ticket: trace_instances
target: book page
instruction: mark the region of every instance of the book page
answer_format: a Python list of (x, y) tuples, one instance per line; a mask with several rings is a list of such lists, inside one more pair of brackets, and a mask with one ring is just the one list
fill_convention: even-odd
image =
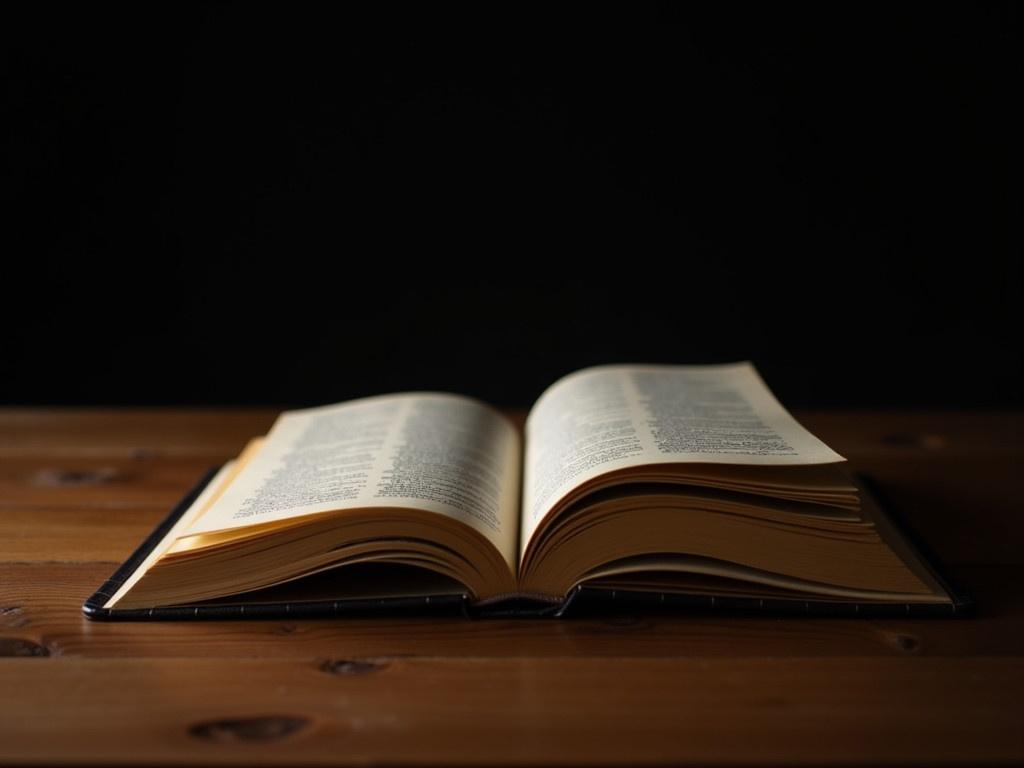
[(644, 464), (689, 462), (764, 465), (801, 465), (839, 462), (845, 460), (801, 426), (778, 402), (749, 362), (702, 366), (603, 366), (572, 373), (547, 389), (530, 412), (527, 422), (520, 551), (524, 551), (536, 527), (555, 503), (575, 487), (608, 471)]
[(226, 486), (244, 456), (258, 446), (260, 440), (252, 440), (247, 446), (239, 460), (226, 462), (218, 471), (191, 505), (178, 519), (158, 546), (154, 547), (151, 551), (104, 605), (104, 608), (111, 608), (120, 600), (158, 559), (204, 510), (209, 507)]
[(234, 529), (255, 524), (269, 523), (335, 510), (398, 507), (424, 510), (460, 520), (481, 533), (514, 565), (518, 520), (520, 441), (515, 427), (496, 411), (475, 400), (454, 395), (426, 393), (372, 397), (343, 404), (282, 413), (267, 436), (260, 450), (245, 463), (229, 486), (185, 532), (186, 536)]

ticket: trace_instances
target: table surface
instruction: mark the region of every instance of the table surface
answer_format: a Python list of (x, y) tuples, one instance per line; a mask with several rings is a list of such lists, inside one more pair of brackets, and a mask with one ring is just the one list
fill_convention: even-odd
[(884, 493), (979, 601), (972, 619), (836, 619), (634, 614), (576, 620), (354, 619), (156, 623), (91, 623), (80, 614), (80, 604), (137, 545), (205, 469), (235, 455), (248, 437), (266, 431), (275, 413), (263, 410), (7, 410), (0, 417), (0, 762), (308, 763), (693, 763), (702, 764), (999, 763), (1024, 761), (1024, 610), (1022, 485), (1024, 413), (798, 411), (804, 425), (877, 480)]

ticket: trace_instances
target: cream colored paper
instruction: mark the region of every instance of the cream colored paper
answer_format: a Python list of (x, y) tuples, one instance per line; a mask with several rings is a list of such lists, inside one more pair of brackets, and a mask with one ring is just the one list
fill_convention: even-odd
[(276, 422), (260, 450), (241, 470), (221, 496), (185, 531), (185, 535), (203, 534), (337, 510), (398, 507), (429, 511), (456, 519), (483, 533), (514, 568), (520, 459), (519, 438), (513, 426), (496, 411), (472, 399), (446, 394), (420, 393), (367, 398), (340, 405), (285, 412)]
[(702, 366), (605, 366), (581, 370), (562, 379), (547, 389), (531, 410), (527, 423), (520, 547), (521, 553), (543, 518), (559, 500), (577, 486), (606, 472), (640, 465), (685, 462), (778, 465), (826, 464), (845, 460), (801, 426), (774, 397), (749, 361), (735, 364)]

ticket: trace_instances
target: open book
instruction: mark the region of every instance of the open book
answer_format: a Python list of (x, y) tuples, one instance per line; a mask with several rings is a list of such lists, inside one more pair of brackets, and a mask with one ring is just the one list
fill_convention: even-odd
[(612, 595), (687, 596), (812, 604), (954, 606), (956, 597), (844, 466), (845, 460), (802, 427), (775, 399), (750, 363), (703, 366), (606, 366), (577, 371), (551, 386), (529, 412), (524, 435), (502, 414), (479, 401), (449, 394), (419, 393), (389, 395), (282, 413), (267, 436), (252, 440), (239, 457), (226, 465), (85, 608), (96, 619), (149, 615), (174, 607), (251, 610), (259, 606), (363, 605), (455, 596), (475, 608), (510, 605), (558, 608), (580, 589)]

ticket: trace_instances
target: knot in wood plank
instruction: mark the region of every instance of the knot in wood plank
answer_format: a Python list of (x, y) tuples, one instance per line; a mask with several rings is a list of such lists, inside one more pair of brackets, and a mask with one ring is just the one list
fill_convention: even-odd
[(923, 646), (920, 638), (912, 634), (904, 632), (881, 631), (881, 639), (888, 645), (905, 654), (915, 654), (919, 652)]
[(920, 649), (920, 641), (915, 636), (904, 634), (898, 634), (895, 638), (896, 645), (903, 651), (907, 653), (913, 653)]
[(17, 605), (10, 605), (6, 606), (0, 606), (0, 626), (15, 629), (27, 626), (30, 622), (27, 616), (25, 616), (23, 608)]
[(50, 655), (47, 648), (33, 641), (20, 638), (10, 638), (0, 637), (0, 657), (45, 657)]
[(38, 471), (32, 479), (32, 484), (37, 487), (49, 488), (72, 487), (101, 484), (114, 480), (118, 475), (118, 470), (110, 466), (90, 469), (72, 469), (48, 468)]
[(200, 740), (222, 743), (247, 742), (253, 743), (275, 741), (290, 737), (308, 727), (311, 723), (309, 718), (298, 716), (277, 716), (269, 716), (238, 718), (228, 718), (201, 722), (194, 724), (188, 728), (189, 735)]
[(356, 676), (369, 674), (383, 670), (389, 665), (385, 662), (380, 662), (369, 660), (343, 659), (332, 660), (328, 659), (320, 664), (320, 670), (329, 674), (343, 676)]

